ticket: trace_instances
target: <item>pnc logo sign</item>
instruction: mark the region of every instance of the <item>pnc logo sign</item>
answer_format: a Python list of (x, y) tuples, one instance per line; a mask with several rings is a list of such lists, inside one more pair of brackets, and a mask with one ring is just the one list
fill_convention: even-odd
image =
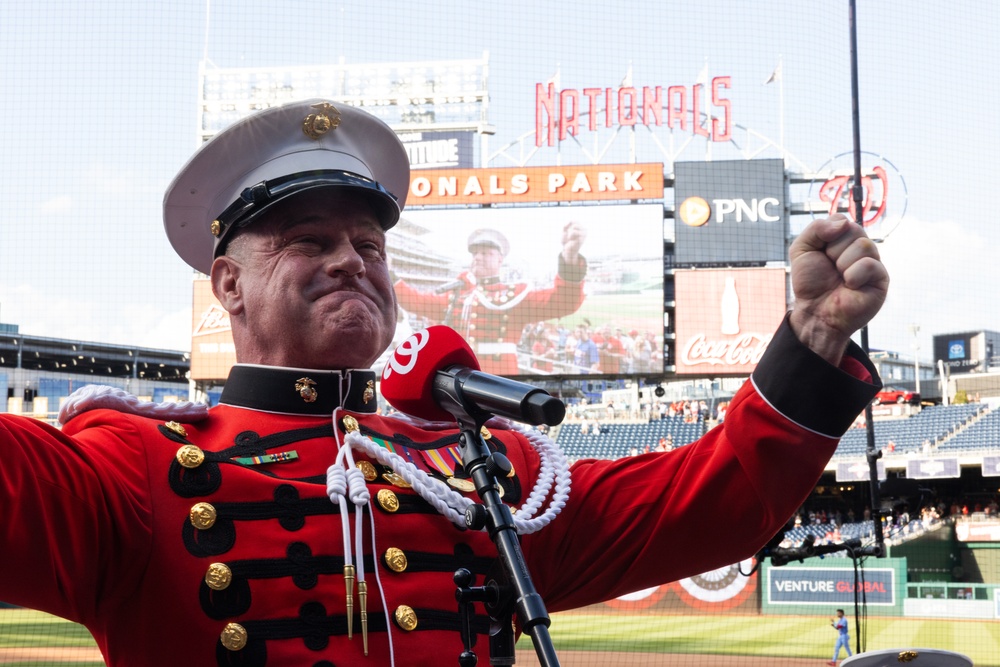
[(781, 203), (778, 198), (772, 197), (745, 199), (741, 198), (735, 199), (719, 198), (713, 199), (711, 205), (701, 197), (693, 196), (684, 200), (678, 208), (678, 215), (685, 224), (692, 227), (699, 227), (704, 225), (711, 219), (720, 224), (728, 222), (777, 222), (781, 220)]

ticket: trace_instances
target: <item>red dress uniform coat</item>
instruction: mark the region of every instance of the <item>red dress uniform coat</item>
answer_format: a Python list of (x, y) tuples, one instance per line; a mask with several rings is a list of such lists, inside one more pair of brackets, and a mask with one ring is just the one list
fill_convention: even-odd
[[(349, 385), (337, 372), (236, 366), (219, 405), (203, 419), (184, 424), (107, 409), (84, 410), (60, 431), (25, 417), (0, 418), (0, 497), (6, 510), (0, 529), (0, 599), (78, 620), (93, 632), (109, 666), (291, 665), (440, 665), (462, 652), (452, 574), (463, 566), (482, 578), (497, 556), (487, 534), (460, 529), (411, 490), (391, 484), (392, 472), (373, 462), (366, 477), (372, 500), (363, 513), (364, 560), (368, 587), (368, 657), (363, 657), (359, 602), (354, 595), (353, 638), (347, 639), (347, 607), (343, 573), (345, 525), (353, 531), (353, 508), (346, 524), (327, 495), (325, 475), (354, 416), (361, 433), (420, 460), (423, 451), (439, 452), (457, 440), (455, 431), (436, 431), (372, 414), (361, 388), (371, 373), (352, 371)], [(875, 392), (874, 370), (855, 349), (837, 370), (800, 345), (784, 323), (752, 377), (732, 401), (725, 423), (690, 446), (617, 461), (580, 461), (572, 467), (572, 488), (567, 505), (549, 526), (522, 538), (524, 554), (535, 584), (550, 612), (577, 607), (736, 562), (757, 552), (809, 494), (842, 433)], [(489, 444), (507, 454), (515, 475), (503, 480), (504, 502), (519, 506), (535, 483), (540, 457), (519, 431), (494, 429)], [(305, 403), (298, 379), (309, 376), (317, 400)], [(731, 531), (705, 531), (706, 523), (725, 516)], [(476, 629), (483, 633), (487, 620), (477, 604)], [(481, 635), (476, 649), (485, 661), (488, 644)]]
[(484, 372), (500, 375), (516, 375), (526, 373), (518, 368), (516, 350), (524, 327), (529, 324), (562, 317), (575, 313), (583, 303), (586, 262), (581, 256), (579, 266), (569, 267), (560, 256), (558, 272), (552, 287), (544, 289), (530, 289), (526, 284), (507, 284), (495, 279), (486, 279), (478, 282), (466, 272), (459, 276), (466, 286), (447, 294), (437, 294), (419, 291), (402, 280), (395, 282), (394, 287), (399, 305), (406, 311), (429, 319), (435, 324), (444, 323), (461, 333), (476, 353)]

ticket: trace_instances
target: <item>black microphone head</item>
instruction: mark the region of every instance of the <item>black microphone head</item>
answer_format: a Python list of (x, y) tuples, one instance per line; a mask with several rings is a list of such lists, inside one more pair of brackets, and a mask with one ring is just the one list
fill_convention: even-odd
[(566, 409), (562, 401), (541, 390), (528, 396), (522, 405), (524, 414), (529, 419), (528, 423), (534, 425), (545, 424), (551, 426), (559, 425), (565, 417)]

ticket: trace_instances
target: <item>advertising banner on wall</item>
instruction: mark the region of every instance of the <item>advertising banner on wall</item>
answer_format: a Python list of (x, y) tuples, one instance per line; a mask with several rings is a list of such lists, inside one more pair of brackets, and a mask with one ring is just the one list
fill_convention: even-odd
[(968, 332), (962, 333), (934, 335), (933, 340), (935, 365), (940, 361), (951, 373), (965, 373), (979, 370), (985, 358), (984, 336), (982, 332)]
[(678, 375), (693, 375), (748, 374), (756, 366), (786, 311), (786, 274), (784, 269), (695, 269), (675, 271), (676, 303), (676, 371)]
[(856, 572), (852, 566), (815, 568), (809, 567), (770, 567), (765, 570), (766, 600), (769, 605), (852, 605), (855, 598), (855, 592), (863, 590), (867, 604), (875, 606), (892, 606), (896, 604), (896, 571), (892, 568), (865, 568), (863, 582), (856, 580)]
[(982, 468), (982, 476), (1000, 476), (1000, 456), (994, 455), (987, 455), (983, 457)]
[(232, 337), (229, 315), (222, 307), (212, 292), (210, 279), (195, 279), (193, 286), (193, 311), (191, 357), (191, 378), (196, 381), (226, 380), (229, 370), (236, 361), (235, 348)]
[(565, 202), (663, 200), (664, 193), (663, 165), (658, 163), (543, 166), (473, 169), (429, 169), (416, 171), (411, 174), (410, 191), (406, 202), (408, 207), (471, 204), (475, 205)]
[(719, 263), (785, 261), (789, 224), (786, 210), (787, 192), (784, 176), (784, 162), (779, 159), (757, 160), (675, 162), (674, 167), (676, 261), (678, 265), (715, 265)]
[(397, 133), (408, 155), (411, 169), (416, 170), (439, 168), (472, 168), (474, 164), (473, 140), (476, 133), (469, 131), (423, 131), (421, 132), (403, 132)]
[(965, 542), (1000, 542), (1000, 523), (993, 521), (978, 521), (965, 517), (959, 517), (956, 522), (955, 527), (955, 536), (958, 541)]
[(404, 220), (389, 232), (388, 241), (398, 303), (408, 324), (415, 329), (445, 323), (463, 335), (476, 353), (484, 371), (504, 375), (663, 373), (663, 210), (661, 204), (591, 206), (520, 207), (404, 211)]
[(931, 458), (911, 459), (907, 461), (906, 470), (906, 476), (909, 478), (955, 478), (960, 477), (960, 468), (958, 459), (951, 457), (940, 457), (936, 458)]
[[(836, 482), (870, 481), (870, 470), (867, 461), (861, 460), (853, 462), (849, 462), (841, 461), (836, 463)], [(882, 481), (886, 480), (886, 472), (885, 463), (880, 459), (876, 464), (878, 479)]]
[(738, 563), (666, 584), (634, 592), (601, 603), (594, 608), (610, 608), (627, 613), (646, 611), (660, 613), (690, 613), (691, 609), (708, 613), (759, 613), (756, 594), (759, 576), (755, 570), (756, 559), (748, 558)]

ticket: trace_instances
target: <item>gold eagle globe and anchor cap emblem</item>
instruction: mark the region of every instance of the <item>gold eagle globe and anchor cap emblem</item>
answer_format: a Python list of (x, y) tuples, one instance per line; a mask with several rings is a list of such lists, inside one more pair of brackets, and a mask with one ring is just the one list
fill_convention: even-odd
[(295, 384), (295, 389), (306, 403), (312, 403), (316, 401), (318, 397), (318, 393), (315, 388), (316, 382), (310, 378), (304, 377), (297, 380)]
[(302, 129), (304, 134), (312, 139), (317, 140), (329, 132), (334, 130), (340, 125), (341, 119), (341, 114), (333, 105), (328, 102), (323, 102), (311, 106), (317, 111), (310, 114), (303, 120)]

